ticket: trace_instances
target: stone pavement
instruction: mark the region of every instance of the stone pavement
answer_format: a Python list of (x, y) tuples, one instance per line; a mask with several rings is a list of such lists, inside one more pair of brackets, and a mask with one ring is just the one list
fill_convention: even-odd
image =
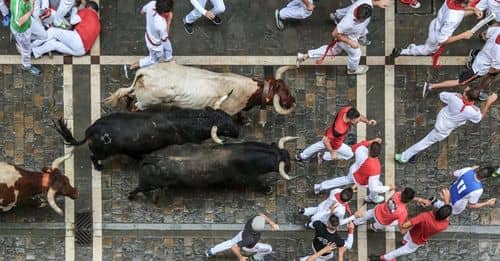
[[(106, 162), (104, 172), (92, 171), (86, 145), (75, 150), (74, 161), (66, 163), (66, 174), (73, 176), (82, 196), (74, 202), (67, 202), (65, 218), (59, 217), (48, 208), (34, 209), (27, 206), (0, 215), (0, 260), (203, 260), (202, 252), (210, 246), (231, 237), (250, 216), (261, 210), (267, 211), (286, 231), (276, 233), (266, 232), (262, 239), (273, 244), (272, 260), (287, 260), (309, 253), (312, 233), (299, 228), (307, 220), (296, 214), (297, 206), (316, 205), (326, 195), (314, 196), (311, 185), (330, 177), (345, 175), (350, 162), (336, 162), (318, 166), (314, 162), (303, 167), (293, 166), (292, 174), (298, 178), (286, 182), (275, 175), (276, 183), (274, 195), (266, 196), (250, 190), (198, 190), (186, 191), (175, 189), (156, 192), (157, 204), (149, 197), (141, 197), (136, 201), (128, 201), (127, 195), (137, 184), (137, 162), (125, 157), (117, 157)], [(366, 111), (368, 116), (378, 121), (377, 126), (365, 128), (361, 125), (351, 130), (347, 140), (350, 145), (365, 136), (393, 140), (394, 152), (388, 145), (382, 156), (385, 183), (412, 186), (423, 196), (434, 195), (437, 188), (451, 184), (449, 173), (458, 168), (484, 162), (499, 165), (499, 102), (493, 106), (489, 115), (479, 125), (468, 124), (456, 131), (446, 140), (422, 153), (414, 165), (394, 165), (392, 155), (406, 148), (422, 137), (432, 128), (437, 112), (441, 106), (436, 93), (432, 93), (424, 100), (420, 99), (421, 85), (424, 80), (437, 81), (455, 77), (463, 68), (461, 64), (469, 48), (482, 46), (476, 39), (454, 44), (445, 50), (443, 61), (451, 63), (437, 70), (429, 66), (431, 59), (385, 59), (392, 47), (425, 41), (427, 25), (443, 1), (424, 1), (421, 9), (414, 10), (398, 3), (386, 11), (376, 9), (369, 29), (372, 42), (361, 62), (371, 64), (367, 77), (346, 76), (345, 65), (330, 65), (344, 58), (326, 59), (324, 66), (304, 66), (286, 73), (285, 80), (291, 87), (299, 105), (294, 113), (286, 117), (278, 115), (268, 108), (268, 124), (263, 128), (257, 125), (258, 109), (250, 111), (251, 124), (243, 128), (241, 140), (273, 142), (286, 135), (298, 135), (301, 139), (286, 146), (293, 153), (318, 140), (339, 107), (352, 104)], [(22, 72), (19, 67), (14, 45), (8, 42), (8, 31), (0, 28), (0, 65), (0, 129), (3, 136), (0, 140), (0, 159), (38, 170), (63, 152), (63, 146), (57, 133), (50, 127), (52, 119), (64, 116), (73, 127), (76, 138), (82, 137), (87, 126), (101, 115), (117, 110), (100, 103), (110, 92), (130, 84), (123, 76), (121, 61), (129, 62), (146, 53), (144, 45), (144, 18), (137, 14), (145, 0), (101, 0), (103, 30), (99, 43), (91, 52), (92, 58), (70, 59), (57, 56), (52, 60), (42, 58), (44, 77), (37, 78)], [(264, 78), (280, 65), (273, 58), (292, 64), (296, 52), (328, 43), (333, 25), (327, 19), (328, 12), (350, 1), (321, 1), (310, 19), (289, 23), (283, 32), (276, 31), (273, 19), (273, 9), (286, 5), (286, 1), (226, 1), (227, 12), (221, 16), (225, 23), (218, 28), (201, 19), (196, 25), (194, 35), (186, 35), (180, 20), (190, 9), (188, 1), (177, 1), (171, 36), (175, 54), (189, 63), (191, 56), (201, 56), (201, 67), (220, 72), (231, 72)], [(451, 231), (440, 235), (427, 246), (400, 260), (500, 260), (500, 209), (497, 205), (494, 209), (468, 210), (453, 219)], [(363, 260), (366, 255), (383, 253), (387, 247), (400, 242), (400, 236), (393, 233), (366, 233), (361, 227), (355, 238), (355, 247), (348, 255), (348, 260)], [(81, 213), (92, 213), (94, 238), (91, 244), (75, 244), (74, 224)], [(483, 198), (496, 197), (500, 187), (499, 180), (491, 180), (485, 187)], [(233, 58), (237, 56), (258, 56), (255, 64)], [(475, 20), (469, 17), (457, 31), (471, 27)], [(207, 56), (218, 56), (218, 66), (209, 65)], [(234, 260), (229, 254), (219, 255), (216, 260)], [(207, 230), (196, 230), (196, 226), (208, 226)], [(161, 225), (172, 226), (172, 230), (161, 229)], [(357, 247), (358, 243), (368, 245), (367, 249)], [(209, 226), (223, 223), (222, 228)], [(491, 231), (474, 232), (477, 228)], [(497, 91), (497, 82), (491, 89)], [(412, 214), (418, 210), (411, 206)]]

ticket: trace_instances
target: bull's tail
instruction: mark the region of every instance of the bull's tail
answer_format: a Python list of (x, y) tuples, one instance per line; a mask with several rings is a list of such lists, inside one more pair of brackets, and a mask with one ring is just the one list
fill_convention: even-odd
[[(133, 82), (131, 86), (127, 88), (120, 88), (105, 99), (104, 100), (105, 103), (114, 107), (116, 107), (119, 103), (121, 99), (125, 96), (129, 95), (133, 91), (136, 86), (137, 81), (142, 79), (143, 74), (139, 71), (138, 71), (135, 76)], [(140, 87), (142, 86), (137, 86)]]
[(73, 136), (73, 135), (67, 126), (66, 122), (61, 118), (60, 117), (57, 121), (53, 121), (56, 131), (62, 136), (65, 141), (65, 144), (68, 145), (77, 146), (81, 145), (85, 143), (87, 139), (87, 137), (80, 141), (77, 141)]

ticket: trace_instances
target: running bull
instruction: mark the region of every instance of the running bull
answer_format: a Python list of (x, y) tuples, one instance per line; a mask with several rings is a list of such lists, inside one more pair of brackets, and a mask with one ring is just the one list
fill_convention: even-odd
[[(68, 145), (78, 146), (87, 143), (91, 152), (91, 159), (96, 170), (102, 170), (101, 161), (113, 155), (123, 154), (139, 160), (146, 154), (165, 147), (169, 145), (189, 143), (200, 143), (211, 137), (217, 143), (223, 143), (218, 135), (235, 138), (239, 137), (239, 128), (228, 114), (220, 110), (208, 108), (202, 110), (182, 109), (177, 108), (167, 111), (127, 112), (113, 113), (99, 119), (86, 130), (84, 138), (79, 141), (75, 139), (63, 120), (59, 119), (55, 124), (56, 129), (62, 136)], [(229, 95), (225, 95), (218, 103), (217, 108)]]
[(172, 146), (152, 154), (145, 158), (141, 167), (138, 187), (129, 194), (129, 199), (133, 200), (139, 192), (145, 193), (156, 189), (176, 186), (195, 187), (205, 187), (218, 185), (233, 186), (253, 186), (268, 192), (269, 187), (263, 183), (263, 175), (272, 172), (278, 172), (284, 179), (289, 180), (290, 162), (290, 154), (284, 147), (285, 142), (296, 139), (298, 137), (282, 137), (277, 146), (275, 143), (269, 144), (258, 142), (248, 142), (218, 145), (211, 144)]
[[(277, 113), (285, 115), (291, 113), (295, 106), (295, 99), (292, 95), (290, 89), (282, 79), (283, 72), (295, 66), (283, 66), (277, 69), (275, 78), (264, 81), (251, 78), (232, 73), (218, 73), (194, 67), (180, 65), (174, 62), (161, 63), (138, 70), (131, 86), (127, 88), (120, 88), (104, 101), (114, 107), (125, 97), (135, 96), (137, 100), (135, 106), (138, 110), (143, 110), (155, 105), (163, 105), (182, 108), (199, 109), (207, 107), (214, 107), (216, 101), (233, 89), (234, 93), (220, 108), (230, 115), (235, 115), (243, 111), (249, 111), (252, 107), (260, 105), (263, 110), (267, 105), (272, 103)], [(260, 124), (265, 125), (265, 113), (261, 113)]]
[(4, 162), (0, 162), (0, 210), (4, 212), (11, 210), (14, 207), (25, 202), (39, 194), (44, 194), (50, 207), (61, 216), (64, 212), (58, 207), (55, 201), (55, 197), (59, 195), (70, 197), (72, 199), (78, 198), (79, 194), (78, 190), (73, 187), (67, 176), (62, 173), (59, 167), (64, 161), (71, 157), (73, 151), (54, 160), (51, 166), (42, 168), (41, 172), (29, 170), (13, 165)]

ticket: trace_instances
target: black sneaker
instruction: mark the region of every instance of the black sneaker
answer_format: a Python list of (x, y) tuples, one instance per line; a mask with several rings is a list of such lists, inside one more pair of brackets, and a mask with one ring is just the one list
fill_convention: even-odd
[(303, 162), (303, 160), (298, 152), (295, 156), (295, 161), (299, 162)]
[(187, 34), (192, 35), (194, 31), (193, 24), (191, 23), (186, 23), (185, 20), (183, 20), (184, 28)]
[(216, 15), (213, 19), (209, 19), (216, 25), (220, 25), (222, 22), (222, 21), (220, 17)]
[(124, 74), (126, 79), (130, 79), (131, 73), (130, 67), (126, 64), (123, 65)]
[(370, 261), (382, 261), (381, 257), (376, 255), (371, 255), (369, 258)]
[(474, 61), (475, 57), (476, 57), (480, 50), (478, 49), (474, 49), (474, 48), (469, 50), (468, 57), (466, 65), (466, 68), (470, 70)]
[(412, 156), (408, 161), (409, 163), (414, 164), (416, 163), (416, 155)]
[(215, 255), (209, 250), (211, 249), (209, 249), (205, 251), (205, 256), (208, 258), (212, 257)]
[(298, 213), (302, 215), (304, 214), (305, 210), (303, 207), (298, 207)]
[(391, 56), (396, 57), (400, 56), (402, 51), (402, 48), (394, 48), (391, 54)]
[(426, 81), (425, 80), (423, 87), (422, 94), (422, 98), (423, 98), (427, 97), (430, 91), (430, 83)]

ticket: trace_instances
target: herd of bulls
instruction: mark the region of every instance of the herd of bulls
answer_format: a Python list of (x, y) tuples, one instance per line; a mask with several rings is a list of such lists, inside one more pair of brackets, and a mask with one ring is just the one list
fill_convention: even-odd
[[(284, 144), (297, 137), (282, 137), (276, 145), (258, 142), (224, 143), (220, 137), (238, 138), (241, 126), (241, 113), (257, 106), (263, 108), (272, 103), (277, 113), (289, 114), (295, 108), (295, 100), (289, 88), (282, 79), (282, 74), (291, 67), (281, 67), (277, 69), (275, 77), (267, 80), (259, 80), (231, 73), (217, 73), (198, 68), (179, 65), (174, 62), (157, 64), (137, 71), (132, 87), (119, 89), (104, 101), (112, 105), (116, 105), (124, 100), (129, 102), (135, 98), (135, 112), (117, 112), (102, 117), (88, 127), (82, 140), (76, 140), (62, 118), (54, 122), (55, 128), (64, 140), (65, 144), (73, 147), (88, 144), (91, 154), (91, 160), (96, 170), (103, 170), (104, 160), (114, 155), (126, 155), (140, 162), (139, 183), (136, 189), (130, 193), (129, 199), (133, 200), (138, 193), (174, 186), (200, 187), (220, 185), (229, 186), (252, 186), (264, 192), (272, 191), (263, 176), (267, 174), (278, 173), (283, 179), (290, 179), (288, 173), (291, 168), (289, 152), (284, 149)], [(51, 167), (45, 167), (39, 172), (28, 170), (6, 163), (0, 163), (0, 209), (5, 212), (40, 194), (44, 195), (48, 204), (58, 213), (62, 215), (62, 211), (55, 202), (55, 197), (59, 195), (76, 199), (79, 193), (59, 169), (59, 165), (73, 155), (70, 153), (54, 160)], [(258, 122), (265, 125), (265, 116)], [(213, 142), (203, 142), (211, 138)], [(42, 207), (46, 202), (39, 202)]]

